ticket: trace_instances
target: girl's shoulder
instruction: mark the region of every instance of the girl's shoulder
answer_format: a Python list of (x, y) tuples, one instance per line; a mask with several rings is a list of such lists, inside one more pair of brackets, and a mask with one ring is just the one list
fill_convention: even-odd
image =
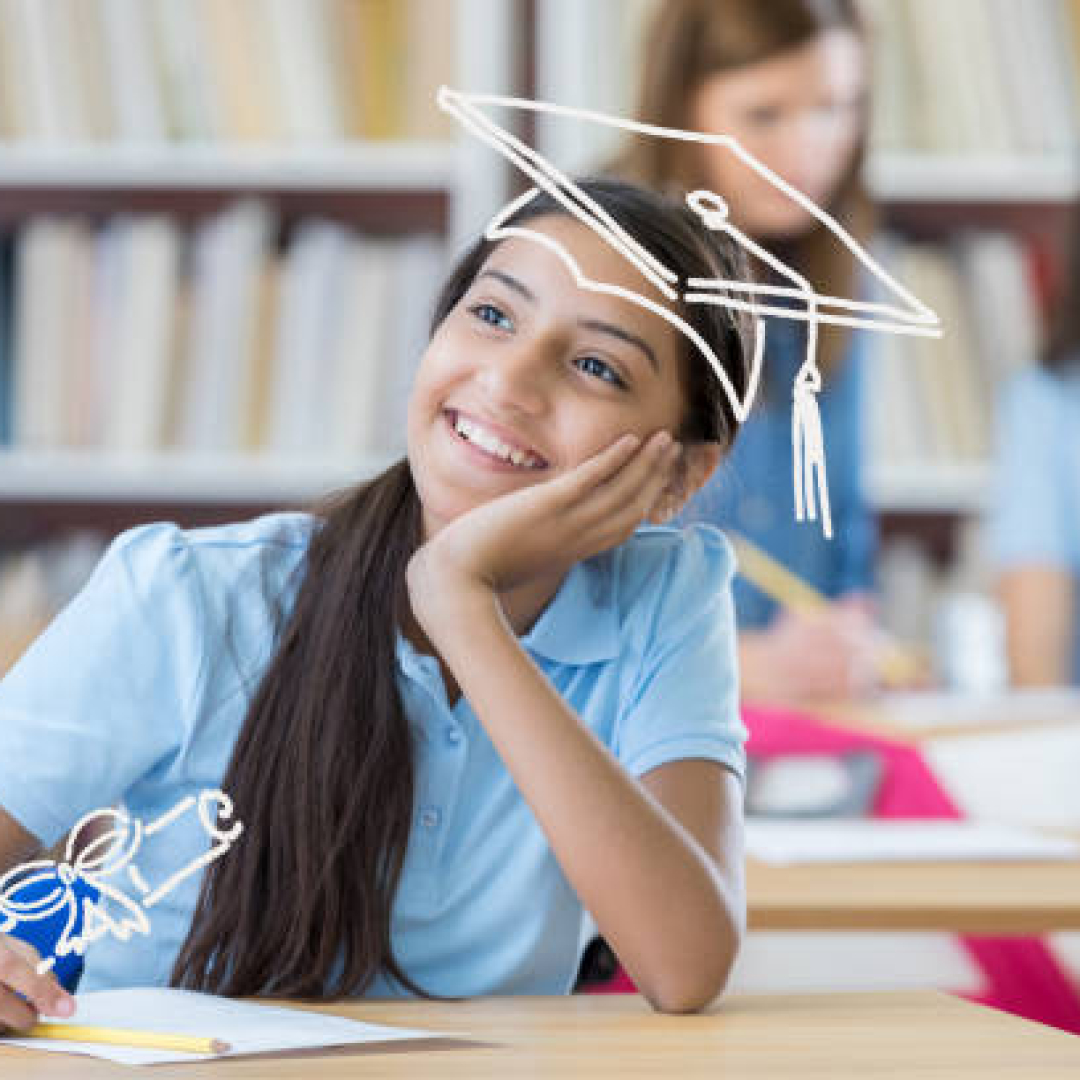
[(282, 617), (289, 609), (299, 584), (310, 539), (319, 519), (305, 513), (272, 513), (245, 522), (188, 529), (167, 521), (130, 529), (115, 540), (99, 569), (99, 594), (105, 602), (114, 602), (155, 632), (149, 635), (154, 641), (167, 642), (171, 651), (187, 656), (197, 675), (190, 679), (199, 702), (212, 704), (235, 697), (236, 690), (265, 664)]
[(240, 569), (252, 562), (292, 562), (303, 557), (318, 519), (303, 512), (276, 512), (241, 522), (210, 526), (186, 528), (172, 522), (157, 522), (128, 529), (116, 538), (110, 548), (110, 553), (121, 558), (133, 568), (141, 571), (167, 573), (181, 562), (194, 560), (207, 570), (226, 573)]
[(681, 525), (642, 525), (613, 552), (617, 603), (624, 617), (634, 611), (653, 620), (670, 615), (677, 618), (689, 608), (727, 602), (735, 566), (734, 552), (725, 535), (718, 527), (704, 523)]
[(172, 522), (159, 522), (135, 527), (119, 535), (112, 545), (114, 551), (139, 562), (143, 569), (168, 571), (169, 564), (177, 561), (177, 556), (195, 559), (209, 569), (227, 570), (230, 566), (239, 568), (254, 560), (292, 562), (305, 554), (317, 521), (312, 515), (300, 512), (276, 512), (241, 522), (210, 526), (186, 528)]
[(301, 512), (278, 512), (243, 522), (187, 529), (171, 522), (160, 522), (131, 528), (115, 539), (103, 563), (111, 575), (122, 575), (129, 590), (152, 607), (164, 597), (188, 597), (188, 605), (200, 618), (210, 620), (236, 610), (258, 610), (280, 602), (304, 560), (317, 519)]

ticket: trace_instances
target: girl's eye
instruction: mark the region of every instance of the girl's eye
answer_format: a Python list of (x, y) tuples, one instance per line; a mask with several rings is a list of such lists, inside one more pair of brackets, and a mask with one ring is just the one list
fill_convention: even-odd
[(755, 125), (766, 126), (774, 124), (779, 122), (781, 118), (781, 111), (777, 108), (769, 106), (762, 106), (748, 109), (745, 114), (746, 120), (750, 123)]
[(496, 326), (502, 329), (512, 329), (512, 325), (508, 317), (495, 305), (486, 302), (482, 302), (472, 306), (469, 310), (475, 317), (491, 326)]
[(614, 368), (596, 356), (582, 356), (575, 361), (583, 371), (597, 376), (622, 389), (626, 389), (626, 383)]

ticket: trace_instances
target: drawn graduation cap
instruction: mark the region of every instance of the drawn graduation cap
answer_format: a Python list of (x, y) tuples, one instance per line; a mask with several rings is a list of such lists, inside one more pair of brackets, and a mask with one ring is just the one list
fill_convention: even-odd
[[(821, 519), (824, 535), (832, 536), (823, 435), (816, 395), (823, 385), (816, 361), (818, 327), (824, 324), (885, 332), (941, 337), (939, 317), (884, 270), (840, 224), (742, 148), (732, 137), (649, 125), (583, 109), (503, 96), (460, 93), (443, 86), (436, 95), (439, 106), (517, 167), (536, 185), (498, 211), (484, 230), (488, 240), (518, 235), (547, 245), (565, 262), (579, 287), (618, 296), (658, 314), (688, 338), (720, 379), (736, 418), (741, 422), (749, 414), (759, 383), (766, 334), (765, 316), (807, 323), (805, 355), (793, 382), (792, 428), (794, 502), (797, 521)], [(564, 117), (576, 123), (621, 129), (642, 136), (723, 147), (826, 227), (899, 302), (899, 306), (820, 295), (803, 276), (750, 239), (731, 222), (726, 201), (713, 191), (695, 190), (685, 199), (707, 230), (725, 233), (791, 285), (762, 284), (718, 278), (681, 278), (646, 249), (562, 171), (488, 115), (492, 109), (526, 111)], [(686, 320), (642, 294), (584, 277), (574, 259), (554, 239), (526, 227), (508, 227), (504, 222), (543, 190), (632, 264), (666, 299), (687, 304), (715, 304), (753, 316), (753, 358), (746, 392), (740, 397), (710, 346)]]

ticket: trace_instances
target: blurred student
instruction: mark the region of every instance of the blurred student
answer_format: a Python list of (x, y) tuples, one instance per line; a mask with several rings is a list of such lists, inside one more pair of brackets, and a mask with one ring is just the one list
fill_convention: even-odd
[[(822, 328), (818, 351), (824, 386), (820, 397), (835, 537), (826, 539), (817, 524), (795, 522), (792, 497), (791, 385), (805, 350), (805, 325), (785, 319), (767, 319), (764, 367), (759, 395), (730, 460), (694, 498), (681, 519), (733, 527), (831, 600), (819, 613), (797, 614), (783, 609), (741, 577), (735, 584), (744, 699), (842, 697), (860, 693), (872, 684), (871, 563), (876, 537), (860, 481), (863, 440), (861, 414), (863, 335), (838, 328)], [(646, 123), (732, 136), (744, 149), (834, 217), (861, 242), (870, 232), (874, 213), (860, 178), (867, 133), (867, 41), (854, 2), (831, 0), (670, 0), (660, 5), (648, 33), (636, 118)], [(746, 167), (725, 147), (639, 139), (618, 159), (614, 170), (639, 182), (678, 194), (704, 187), (726, 198), (735, 225), (807, 278), (823, 294), (854, 297), (859, 291), (857, 266), (849, 251), (790, 198)]]
[(1077, 575), (1080, 570), (1080, 212), (1074, 211), (1069, 261), (1049, 340), (1040, 364), (1018, 374), (1002, 393), (998, 422), (996, 491), (990, 519), (991, 548), (999, 569), (999, 589), (1006, 617), (1008, 664), (1014, 686), (1042, 686), (1080, 682), (1080, 643), (1077, 632)]

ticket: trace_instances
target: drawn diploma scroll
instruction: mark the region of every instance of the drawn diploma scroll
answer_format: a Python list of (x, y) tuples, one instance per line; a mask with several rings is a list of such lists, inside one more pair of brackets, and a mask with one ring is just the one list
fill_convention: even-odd
[[(816, 360), (818, 326), (824, 324), (891, 333), (941, 337), (939, 317), (889, 275), (838, 222), (742, 148), (732, 137), (654, 126), (581, 109), (509, 97), (461, 93), (442, 86), (436, 95), (439, 106), (522, 171), (536, 185), (495, 214), (484, 233), (489, 240), (518, 235), (548, 246), (564, 261), (580, 288), (621, 297), (662, 317), (692, 342), (720, 380), (736, 417), (741, 423), (748, 415), (759, 385), (767, 316), (807, 323), (805, 356), (793, 384), (792, 425), (794, 502), (797, 521), (820, 519), (825, 536), (832, 536), (823, 435), (816, 397), (823, 384)], [(833, 234), (874, 278), (900, 300), (901, 306), (859, 301), (818, 294), (808, 280), (750, 239), (731, 222), (726, 201), (715, 192), (700, 190), (688, 194), (687, 201), (706, 229), (725, 233), (791, 285), (769, 285), (715, 278), (692, 278), (682, 282), (558, 168), (489, 117), (484, 110), (492, 107), (546, 114), (617, 128), (641, 136), (721, 146), (799, 205)], [(541, 188), (633, 265), (666, 298), (687, 304), (715, 304), (753, 316), (753, 358), (746, 393), (740, 398), (714, 352), (689, 323), (663, 306), (633, 291), (585, 278), (573, 258), (556, 241), (534, 230), (504, 225), (516, 210), (537, 196)]]
[[(21, 923), (44, 920), (63, 910), (67, 917), (52, 954), (37, 964), (40, 973), (50, 970), (58, 956), (84, 953), (88, 944), (109, 932), (125, 942), (133, 933), (150, 934), (150, 923), (146, 911), (183, 881), (225, 853), (242, 832), (243, 824), (237, 821), (224, 830), (218, 827), (218, 818), (228, 820), (233, 814), (232, 800), (218, 789), (188, 796), (147, 825), (118, 808), (97, 809), (81, 818), (68, 836), (64, 861), (38, 860), (20, 864), (0, 877), (0, 933), (7, 933)], [(153, 889), (132, 862), (145, 836), (153, 835), (192, 810), (212, 843), (208, 850)], [(73, 887), (80, 880), (98, 891), (98, 899), (79, 898)], [(114, 881), (123, 871), (140, 897), (133, 899)], [(76, 933), (82, 902), (81, 932)], [(42, 895), (43, 885), (54, 886)], [(107, 827), (98, 834), (101, 824)]]

